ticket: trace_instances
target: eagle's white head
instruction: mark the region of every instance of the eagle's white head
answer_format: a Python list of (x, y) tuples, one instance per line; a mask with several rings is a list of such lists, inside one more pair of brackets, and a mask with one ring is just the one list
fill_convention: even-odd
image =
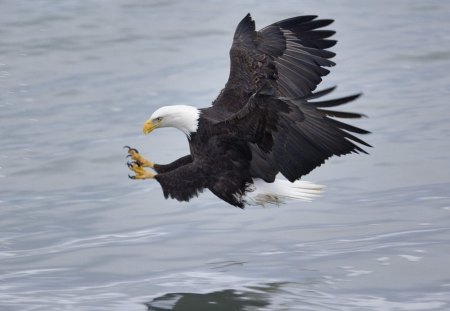
[(196, 132), (198, 127), (198, 122), (200, 114), (200, 110), (194, 107), (185, 105), (174, 105), (172, 106), (165, 106), (158, 109), (154, 112), (151, 116), (144, 124), (143, 131), (145, 135), (153, 131), (154, 129), (164, 127), (174, 127), (180, 130), (184, 133), (190, 138), (190, 134)]

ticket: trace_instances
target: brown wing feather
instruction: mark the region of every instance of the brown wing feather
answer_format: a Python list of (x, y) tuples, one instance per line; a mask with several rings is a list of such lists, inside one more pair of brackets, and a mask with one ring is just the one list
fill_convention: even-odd
[(336, 41), (328, 39), (335, 31), (323, 30), (316, 30), (332, 23), (332, 20), (316, 20), (316, 16), (301, 16), (288, 19), (270, 25), (259, 31), (255, 31), (255, 24), (249, 13), (238, 25), (234, 37), (232, 46), (230, 50), (230, 73), (228, 81), (218, 97), (213, 104), (217, 109), (228, 112), (236, 112), (245, 105), (250, 96), (266, 84), (270, 84), (276, 91), (278, 96), (297, 97), (305, 97), (311, 94), (316, 87), (321, 81), (321, 77), (329, 73), (324, 67), (334, 66), (334, 63), (328, 59), (333, 57), (334, 53), (324, 50), (334, 45)]
[(337, 106), (356, 99), (358, 95), (321, 102), (309, 102), (303, 99), (280, 98), (272, 94), (260, 92), (253, 95), (241, 109), (223, 122), (216, 124), (216, 129), (220, 129), (221, 125), (228, 130), (232, 129), (235, 136), (250, 142), (254, 160), (251, 165), (253, 177), (262, 178), (267, 181), (273, 181), (277, 173), (281, 172), (291, 182), (307, 174), (333, 155), (341, 156), (350, 153), (367, 153), (358, 144), (369, 147), (370, 145), (351, 133), (366, 134), (370, 132), (333, 119), (333, 117), (360, 118), (363, 114), (333, 111), (319, 108)]

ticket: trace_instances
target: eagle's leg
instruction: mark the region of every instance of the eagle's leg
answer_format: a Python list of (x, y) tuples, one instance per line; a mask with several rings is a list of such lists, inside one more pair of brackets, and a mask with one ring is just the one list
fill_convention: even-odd
[(127, 157), (129, 157), (142, 167), (148, 167), (152, 168), (154, 167), (154, 163), (148, 160), (141, 156), (137, 149), (129, 147), (130, 146), (127, 146), (123, 147), (128, 149), (128, 153)]
[(128, 162), (127, 164), (130, 170), (134, 172), (136, 175), (133, 176), (129, 175), (128, 174), (129, 178), (134, 179), (154, 179), (154, 178), (156, 174), (153, 173), (145, 170), (138, 162), (134, 161), (132, 163)]

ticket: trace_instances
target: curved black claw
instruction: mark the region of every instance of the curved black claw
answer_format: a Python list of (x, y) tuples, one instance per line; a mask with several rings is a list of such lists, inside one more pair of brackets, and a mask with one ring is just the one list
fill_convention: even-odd
[(131, 168), (132, 167), (136, 166), (140, 167), (142, 164), (141, 162), (137, 161), (133, 161), (131, 162), (127, 162), (127, 166)]
[(128, 177), (131, 179), (135, 179), (135, 176), (132, 176), (128, 174)]
[(124, 149), (127, 148), (128, 150), (128, 152), (133, 151), (137, 153), (139, 153), (139, 151), (137, 149), (133, 148), (131, 148), (131, 147), (127, 145), (123, 147)]

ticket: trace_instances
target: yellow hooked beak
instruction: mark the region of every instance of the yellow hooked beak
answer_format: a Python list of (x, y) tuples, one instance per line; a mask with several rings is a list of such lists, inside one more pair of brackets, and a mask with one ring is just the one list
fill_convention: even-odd
[(150, 119), (144, 123), (143, 130), (144, 135), (148, 134), (154, 130), (154, 129), (158, 127), (158, 124), (156, 124)]

